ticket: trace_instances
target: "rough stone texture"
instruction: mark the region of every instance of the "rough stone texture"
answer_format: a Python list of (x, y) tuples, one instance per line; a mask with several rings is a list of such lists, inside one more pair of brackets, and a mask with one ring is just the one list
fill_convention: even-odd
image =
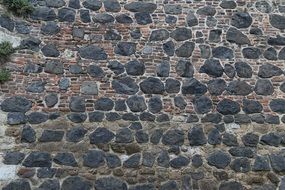
[(280, 1), (254, 0), (245, 1), (223, 0), (168, 1), (78, 0), (37, 0), (32, 2), (35, 8), (32, 14), (26, 18), (8, 14), (1, 7), (0, 26), (0, 42), (9, 40), (17, 50), (3, 66), (12, 71), (10, 80), (0, 85), (0, 189), (49, 189), (78, 190), (101, 189), (107, 190), (120, 189), (142, 190), (195, 189), (216, 190), (239, 189), (282, 189), (284, 185), (284, 147), (285, 99), (284, 67), (285, 53), (285, 7)]

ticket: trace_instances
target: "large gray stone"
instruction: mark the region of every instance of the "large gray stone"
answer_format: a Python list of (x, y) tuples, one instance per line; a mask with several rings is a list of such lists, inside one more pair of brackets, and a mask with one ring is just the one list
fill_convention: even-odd
[(127, 184), (123, 181), (117, 178), (110, 176), (106, 177), (98, 178), (95, 182), (95, 186), (96, 190), (127, 190)]
[(13, 97), (5, 99), (2, 103), (1, 106), (2, 111), (9, 112), (26, 112), (31, 109), (32, 105), (32, 102), (24, 97), (20, 96), (13, 96)]
[(84, 46), (80, 48), (79, 49), (79, 53), (81, 58), (87, 59), (98, 60), (105, 60), (107, 59), (107, 55), (104, 50), (96, 45), (86, 45), (88, 46)]

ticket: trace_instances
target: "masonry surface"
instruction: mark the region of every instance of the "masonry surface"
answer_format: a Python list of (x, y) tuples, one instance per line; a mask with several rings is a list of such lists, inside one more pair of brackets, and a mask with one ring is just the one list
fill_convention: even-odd
[(0, 41), (10, 41), (18, 50), (4, 66), (12, 72), (11, 80), (0, 86), (0, 187), (4, 190), (92, 190), (222, 190), (285, 190), (285, 79), (285, 5), (278, 1), (252, 0), (243, 1), (223, 0), (168, 0), (146, 1), (117, 0), (33, 0), (34, 12), (25, 19), (6, 14), (3, 7), (0, 12)]

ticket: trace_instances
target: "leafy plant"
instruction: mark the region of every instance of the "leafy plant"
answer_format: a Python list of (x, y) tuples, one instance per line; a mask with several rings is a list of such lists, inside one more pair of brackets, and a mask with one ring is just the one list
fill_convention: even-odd
[(6, 69), (0, 69), (0, 83), (2, 84), (10, 79), (11, 75), (10, 71)]
[(1, 43), (0, 44), (0, 60), (1, 62), (5, 61), (9, 58), (11, 54), (15, 52), (15, 49), (13, 48), (11, 43), (6, 41), (5, 41)]
[(7, 7), (8, 10), (12, 12), (17, 16), (23, 16), (25, 17), (31, 13), (34, 9), (34, 8), (30, 2), (28, 1), (30, 0), (2, 0), (3, 4)]

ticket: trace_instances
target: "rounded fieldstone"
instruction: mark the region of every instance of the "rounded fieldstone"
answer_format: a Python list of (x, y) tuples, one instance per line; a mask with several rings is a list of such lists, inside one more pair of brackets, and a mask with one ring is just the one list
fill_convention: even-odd
[(109, 98), (100, 98), (95, 102), (94, 106), (95, 110), (108, 111), (112, 110), (114, 106), (114, 102)]
[(177, 28), (173, 31), (171, 32), (170, 36), (177, 41), (184, 41), (192, 38), (192, 30), (184, 27), (182, 28)]
[(222, 117), (222, 115), (218, 113), (209, 113), (205, 115), (201, 120), (202, 123), (208, 123), (206, 122), (215, 123), (219, 123), (221, 121)]
[(134, 154), (131, 156), (125, 161), (124, 160), (123, 166), (126, 168), (138, 168), (140, 164), (141, 156), (141, 154), (139, 153), (135, 153), (137, 154)]
[(193, 77), (194, 72), (194, 68), (191, 62), (187, 60), (179, 60), (176, 66), (176, 72), (179, 76), (184, 77), (190, 78)]
[(235, 26), (237, 28), (248, 28), (252, 23), (252, 18), (250, 14), (246, 12), (236, 12), (238, 13), (234, 13), (231, 19), (231, 25)]
[(121, 162), (120, 158), (116, 155), (115, 154), (107, 153), (105, 156), (108, 168), (109, 166), (109, 168), (113, 168), (120, 167), (121, 166)]
[(144, 97), (142, 96), (135, 95), (130, 97), (127, 100), (127, 104), (131, 111), (134, 112), (141, 112), (146, 110), (147, 108)]
[(195, 98), (194, 103), (194, 108), (197, 113), (202, 114), (210, 112), (212, 109), (212, 102), (210, 98), (209, 100), (209, 98), (205, 96), (200, 96), (202, 97)]
[(90, 150), (84, 155), (83, 156), (83, 165), (91, 168), (97, 168), (104, 165), (105, 163), (104, 156), (105, 158), (104, 152), (100, 150)]
[(207, 140), (203, 130), (203, 128), (199, 127), (193, 127), (188, 133), (188, 138), (190, 146), (201, 146), (207, 143)]
[(121, 40), (122, 37), (121, 36), (118, 32), (119, 31), (115, 30), (110, 29), (109, 31), (108, 29), (104, 35), (104, 39), (107, 40)]
[(83, 97), (76, 96), (72, 96), (74, 97), (71, 97), (69, 105), (70, 110), (74, 112), (85, 112), (85, 101)]
[(209, 16), (214, 16), (216, 13), (216, 11), (214, 7), (210, 5), (206, 5), (208, 6), (205, 6), (201, 8), (198, 9), (196, 13), (200, 15)]
[(108, 0), (106, 1), (107, 0), (103, 1), (104, 7), (106, 12), (120, 12), (121, 8), (120, 3), (116, 0)]
[(172, 181), (168, 181), (164, 183), (160, 186), (159, 190), (178, 190), (179, 188), (178, 187), (178, 183), (177, 185), (176, 181), (170, 180)]
[(34, 124), (39, 124), (47, 121), (48, 119), (48, 115), (46, 113), (38, 112), (33, 112), (31, 113), (27, 116), (27, 118), (29, 123)]
[(97, 23), (105, 24), (114, 22), (115, 19), (114, 18), (112, 15), (105, 13), (100, 13), (96, 14), (93, 18), (93, 20), (96, 24)]
[(152, 18), (150, 14), (149, 13), (145, 13), (144, 12), (140, 13), (135, 13), (135, 18), (137, 22), (137, 24), (142, 25), (146, 25), (152, 23)]
[(161, 98), (157, 96), (153, 96), (155, 97), (151, 97), (148, 102), (148, 108), (150, 112), (155, 113), (159, 113), (163, 108), (163, 106)]
[(183, 167), (186, 167), (190, 162), (189, 158), (188, 158), (184, 156), (179, 156), (175, 158), (171, 160), (170, 160), (169, 164), (170, 162), (170, 166), (176, 169), (179, 169)]
[(91, 18), (90, 15), (89, 10), (87, 10), (81, 9), (80, 11), (79, 9), (80, 17), (80, 18), (83, 23), (87, 23), (91, 22)]
[(264, 58), (266, 58), (268, 60), (277, 60), (278, 59), (277, 55), (277, 51), (272, 47), (271, 47), (267, 49), (266, 49), (263, 54)]
[(180, 85), (181, 87), (180, 81), (170, 78), (168, 78), (165, 83), (165, 89), (167, 93), (178, 93), (180, 90)]
[(115, 91), (117, 93), (122, 94), (133, 95), (137, 93), (139, 89), (139, 87), (135, 82), (135, 80), (129, 77), (123, 77), (125, 78), (114, 79), (112, 82), (112, 87)]
[(55, 11), (51, 8), (43, 6), (37, 6), (33, 11), (31, 14), (31, 18), (34, 20), (35, 20), (52, 21), (56, 19), (57, 17)]
[(278, 58), (280, 60), (285, 60), (285, 47), (283, 48), (279, 51)]
[(251, 132), (249, 133), (248, 133), (243, 136), (242, 137), (241, 139), (245, 146), (254, 147), (256, 147), (259, 141), (259, 136)]
[(231, 161), (231, 159), (230, 155), (222, 151), (218, 150), (219, 151), (215, 151), (208, 156), (207, 159), (208, 163), (210, 166), (214, 166), (219, 169), (223, 169), (229, 165)]
[(51, 165), (51, 157), (49, 153), (45, 152), (33, 151), (26, 157), (23, 163), (24, 166), (29, 167), (50, 167)]
[(213, 128), (213, 130), (212, 128), (208, 134), (208, 143), (212, 145), (216, 145), (221, 144), (221, 135), (218, 129), (217, 128)]
[(37, 169), (37, 177), (40, 178), (52, 178), (55, 174), (57, 170), (58, 169), (46, 167), (44, 167), (42, 168)]
[(215, 27), (216, 26), (218, 21), (217, 20), (215, 17), (211, 16), (207, 16), (206, 21), (206, 25), (209, 27)]
[(175, 45), (173, 41), (169, 41), (163, 44), (163, 49), (165, 53), (169, 56), (173, 56), (175, 51)]
[(250, 171), (251, 170), (250, 161), (249, 159), (245, 158), (238, 158), (234, 160), (233, 160), (230, 166), (232, 170), (236, 171), (234, 172), (239, 172), (246, 173)]
[(242, 190), (244, 189), (242, 185), (238, 182), (234, 181), (229, 181), (225, 182), (222, 182), (219, 187), (219, 190), (230, 190), (228, 189), (235, 190)]
[(9, 16), (5, 15), (1, 15), (0, 18), (0, 26), (10, 31), (11, 33), (14, 29), (15, 25), (15, 23)]
[(58, 142), (62, 140), (64, 133), (64, 131), (47, 130), (46, 130), (44, 130), (41, 136), (38, 140), (41, 142)]
[(251, 66), (245, 62), (237, 62), (235, 63), (235, 67), (237, 74), (237, 76), (241, 78), (251, 78), (252, 76), (253, 71), (252, 70)]
[(31, 190), (31, 187), (27, 179), (18, 179), (11, 181), (11, 182), (4, 186), (3, 186), (2, 190), (11, 190), (15, 189), (16, 190), (16, 189), (27, 190)]
[(248, 44), (250, 44), (250, 41), (248, 37), (239, 30), (235, 28), (231, 27), (230, 27), (227, 32), (226, 35), (226, 40), (232, 43), (235, 43), (239, 45)]
[(244, 57), (244, 58), (249, 59), (259, 59), (259, 58), (262, 54), (261, 50), (257, 48), (253, 47), (249, 47), (242, 49), (242, 53)]
[(32, 143), (36, 141), (36, 133), (32, 127), (28, 125), (24, 125), (22, 130), (21, 137), (21, 142), (26, 143)]
[(250, 147), (234, 147), (230, 149), (229, 152), (232, 156), (238, 157), (242, 157), (253, 158), (255, 155), (255, 150), (254, 150)]
[(195, 26), (198, 25), (198, 21), (199, 22), (197, 18), (194, 13), (190, 10), (187, 15), (186, 18), (186, 22), (189, 27)]
[(164, 85), (161, 80), (160, 80), (157, 78), (152, 77), (148, 77), (148, 78), (144, 80), (139, 84), (140, 86), (141, 91), (145, 93), (146, 94), (163, 94), (164, 90)]
[(151, 33), (149, 40), (150, 41), (161, 41), (165, 40), (169, 38), (169, 32), (165, 29), (156, 29), (158, 30), (153, 30)]
[(177, 20), (177, 17), (175, 16), (170, 15), (166, 15), (165, 20), (166, 23), (171, 25), (172, 24), (176, 24)]
[(102, 122), (104, 118), (104, 113), (103, 112), (95, 111), (96, 112), (92, 112), (88, 114), (89, 118), (89, 122)]
[(232, 115), (236, 114), (240, 112), (240, 107), (239, 103), (236, 102), (229, 99), (224, 99), (220, 101), (217, 106), (217, 111), (222, 114), (225, 115)]
[(275, 45), (273, 46), (280, 45), (282, 46), (285, 45), (285, 37), (278, 35), (275, 37), (269, 37), (267, 42), (268, 42), (269, 45)]
[(185, 42), (175, 50), (175, 54), (179, 57), (185, 57), (187, 58), (191, 56), (193, 51), (194, 51), (195, 45), (195, 44), (196, 43), (187, 41)]
[(204, 44), (200, 45), (199, 44), (200, 54), (201, 54), (201, 58), (206, 59), (208, 59), (209, 58), (211, 54), (211, 50), (210, 46), (206, 45), (202, 45)]
[(64, 179), (64, 181), (62, 183), (61, 190), (91, 190), (92, 186), (91, 182), (88, 181), (81, 177), (77, 176), (71, 176)]
[(103, 49), (96, 45), (86, 45), (88, 46), (84, 46), (80, 48), (79, 49), (79, 53), (81, 58), (87, 59), (98, 60), (105, 60), (107, 59), (107, 55), (104, 50), (105, 49)]
[(270, 167), (269, 158), (266, 156), (257, 156), (255, 159), (252, 169), (254, 171), (270, 171)]
[(224, 9), (235, 9), (237, 5), (235, 1), (231, 0), (222, 0), (221, 4), (220, 2), (220, 7), (222, 7)]
[(63, 65), (60, 61), (56, 60), (52, 61), (47, 61), (45, 67), (45, 72), (55, 74), (63, 74), (64, 70), (64, 66)]
[(253, 92), (253, 88), (248, 83), (244, 81), (234, 80), (229, 83), (227, 88), (225, 89), (231, 94), (236, 95), (240, 95), (245, 96), (251, 94)]
[(168, 154), (166, 150), (165, 152), (164, 149), (159, 155), (157, 158), (157, 162), (158, 166), (162, 167), (167, 168), (169, 167), (169, 163), (170, 159)]
[(48, 44), (44, 46), (41, 50), (44, 56), (49, 57), (57, 57), (61, 54), (60, 53), (56, 47), (56, 46), (52, 44)]
[(60, 90), (67, 90), (69, 88), (70, 84), (70, 79), (66, 77), (63, 77), (59, 80), (58, 85)]
[(42, 25), (41, 29), (41, 33), (45, 35), (54, 35), (60, 32), (60, 28), (57, 24), (56, 22), (52, 21), (48, 21), (47, 23)]
[(154, 130), (151, 134), (150, 138), (150, 142), (153, 144), (158, 144), (163, 134), (163, 130), (159, 129)]
[(164, 12), (167, 14), (175, 15), (182, 14), (182, 9), (181, 5), (170, 4), (166, 4), (165, 6), (164, 4)]
[(223, 59), (232, 59), (234, 58), (234, 54), (233, 50), (227, 47), (221, 46), (217, 47), (212, 49), (212, 54), (214, 58)]
[(229, 64), (225, 64), (224, 69), (225, 74), (230, 78), (234, 78), (236, 74), (235, 68), (231, 65)]
[(209, 75), (209, 76), (216, 77), (221, 77), (223, 74), (223, 67), (221, 65), (219, 60), (215, 59), (207, 59), (204, 63), (200, 68), (199, 72), (201, 73), (205, 73)]
[(114, 140), (118, 143), (130, 143), (134, 140), (133, 135), (131, 130), (127, 128), (121, 128), (123, 129), (119, 129), (116, 134), (116, 139)]
[(117, 15), (115, 18), (118, 23), (125, 24), (131, 24), (133, 22), (132, 18), (125, 14), (119, 14), (121, 15)]
[(39, 189), (46, 190), (51, 189), (55, 190), (59, 190), (60, 188), (60, 184), (58, 179), (51, 179), (44, 181), (39, 187)]
[(6, 153), (5, 153), (4, 157), (2, 158), (4, 158), (3, 163), (7, 165), (16, 165), (20, 164), (25, 157), (25, 154), (20, 152), (14, 151), (10, 151)]
[(80, 123), (84, 122), (87, 118), (87, 115), (84, 113), (71, 113), (67, 115), (67, 118), (71, 121), (75, 123)]
[(270, 80), (264, 79), (258, 79), (255, 85), (254, 90), (256, 94), (265, 96), (272, 95), (274, 91), (274, 88)]
[(174, 105), (180, 109), (183, 110), (186, 108), (187, 104), (184, 99), (184, 98), (180, 96), (176, 96), (175, 98), (174, 96)]
[(134, 12), (152, 13), (156, 10), (157, 6), (155, 3), (151, 3), (138, 1), (139, 2), (132, 2), (125, 5), (124, 8), (129, 11)]
[(263, 108), (263, 106), (257, 101), (253, 100), (243, 99), (243, 111), (247, 114), (258, 113), (262, 112)]
[(151, 122), (155, 121), (155, 115), (152, 114), (148, 112), (145, 112), (141, 113), (139, 117), (141, 121), (153, 121)]
[(180, 146), (183, 145), (184, 141), (184, 132), (180, 130), (176, 129), (172, 130), (168, 130), (162, 137), (162, 143), (166, 145), (176, 145)]
[(129, 61), (125, 66), (127, 74), (130, 75), (136, 76), (143, 75), (145, 71), (145, 67), (144, 63), (141, 62), (137, 60), (132, 60), (134, 61)]
[(77, 162), (74, 157), (72, 153), (68, 153), (64, 152), (65, 153), (57, 153), (53, 160), (56, 164), (62, 165), (75, 167), (78, 166)]
[(169, 75), (170, 69), (170, 65), (168, 61), (164, 60), (159, 64), (158, 64), (156, 68), (156, 72), (158, 77), (168, 77)]
[(146, 134), (146, 132), (142, 130), (138, 130), (135, 135), (136, 139), (137, 142), (140, 143), (147, 143), (149, 139), (149, 136), (147, 132)]
[(59, 21), (64, 22), (74, 22), (75, 20), (75, 14), (76, 14), (75, 10), (67, 7), (63, 8), (62, 8), (58, 10), (58, 17)]
[(69, 0), (69, 2), (68, 7), (76, 9), (79, 9), (80, 7), (80, 0)]
[(88, 131), (84, 128), (80, 126), (76, 127), (74, 127), (67, 131), (66, 135), (66, 139), (68, 142), (72, 142), (76, 143), (82, 140), (87, 132)]
[[(212, 29), (214, 30), (210, 30), (209, 35), (209, 41), (212, 42), (216, 42), (216, 43), (221, 41), (221, 37), (222, 31), (221, 29)], [(227, 33), (228, 35), (228, 32)]]
[(82, 4), (84, 7), (93, 11), (95, 11), (99, 10), (102, 6), (102, 2), (99, 0), (85, 0)]
[(20, 96), (15, 96), (8, 98), (4, 100), (1, 104), (1, 110), (5, 112), (26, 112), (30, 110), (32, 106), (32, 102), (24, 97)]
[(250, 34), (251, 34), (259, 36), (263, 34), (263, 33), (262, 29), (256, 27), (252, 27), (250, 30)]
[(114, 133), (105, 128), (100, 127), (98, 128), (93, 132), (89, 135), (90, 143), (91, 144), (104, 144), (108, 143), (115, 137)]
[(13, 125), (24, 124), (27, 122), (27, 118), (25, 114), (26, 113), (18, 112), (9, 112), (7, 116), (7, 122), (9, 125)]
[(267, 134), (266, 134), (261, 137), (260, 142), (262, 144), (266, 144), (266, 145), (278, 147), (280, 145), (281, 141), (281, 136), (277, 133), (271, 132)]
[(206, 85), (203, 84), (196, 79), (195, 78), (191, 78), (193, 79), (190, 79), (183, 81), (182, 88), (182, 94), (189, 94), (202, 95), (206, 93), (207, 92), (207, 88)]
[(275, 28), (282, 30), (285, 29), (285, 16), (277, 14), (270, 14), (269, 17), (269, 21), (271, 25)]
[(274, 76), (279, 76), (283, 74), (283, 71), (278, 67), (274, 65), (267, 63), (265, 64), (264, 64), (259, 67), (258, 76), (262, 78), (270, 78)]
[[(20, 46), (19, 48), (23, 49), (27, 49), (38, 52), (39, 50), (39, 45), (41, 44), (41, 40), (33, 37), (29, 37), (25, 39), (24, 39), (20, 42)], [(29, 64), (28, 62), (27, 64)]]
[(210, 80), (207, 85), (208, 87), (208, 91), (209, 91), (211, 95), (220, 95), (225, 91), (226, 87), (226, 82), (222, 79), (212, 79), (214, 80)]
[(195, 167), (199, 167), (203, 165), (203, 163), (202, 156), (197, 154), (195, 154), (192, 158), (192, 165)]
[(270, 155), (271, 167), (272, 167), (274, 171), (279, 172), (283, 172), (285, 171), (285, 167), (284, 162), (285, 164), (284, 157), (284, 151), (278, 151), (280, 152), (272, 153)]
[(123, 181), (118, 178), (112, 177), (113, 176), (110, 176), (106, 177), (98, 178), (95, 182), (95, 186), (96, 190), (115, 190), (113, 189), (120, 190), (127, 190), (127, 184)]
[(238, 146), (238, 143), (237, 138), (234, 134), (228, 133), (224, 133), (222, 139), (223, 144), (227, 145), (228, 146)]
[(34, 82), (33, 82), (27, 85), (29, 86), (26, 87), (26, 91), (28, 92), (35, 93), (40, 93), (44, 92), (45, 88), (46, 82), (42, 81), (36, 81)]

